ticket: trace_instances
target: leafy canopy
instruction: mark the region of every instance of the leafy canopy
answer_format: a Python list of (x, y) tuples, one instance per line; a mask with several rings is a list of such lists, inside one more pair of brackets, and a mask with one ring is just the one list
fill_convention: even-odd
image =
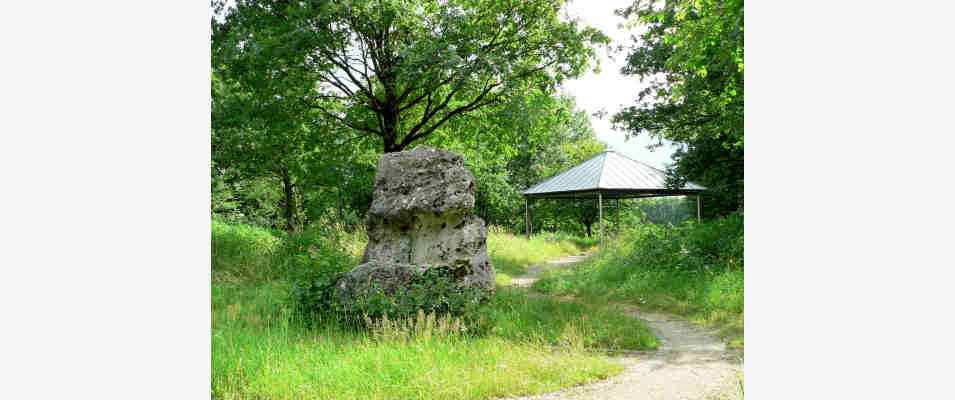
[(594, 44), (607, 43), (607, 38), (593, 28), (581, 28), (573, 21), (561, 20), (558, 13), (563, 2), (558, 0), (508, 1), (476, 0), (365, 0), (284, 2), (239, 0), (216, 29), (230, 38), (231, 49), (222, 60), (225, 64), (240, 63), (253, 66), (271, 63), (282, 65), (271, 73), (271, 79), (305, 76), (315, 80), (306, 93), (292, 93), (304, 104), (357, 133), (380, 137), (384, 152), (398, 151), (427, 136), (452, 119), (502, 100), (527, 87), (528, 83), (551, 86), (583, 72), (594, 57)]
[(648, 82), (647, 88), (638, 94), (637, 103), (614, 115), (613, 122), (633, 135), (648, 132), (651, 136), (685, 144), (685, 148), (675, 154), (674, 184), (687, 178), (698, 182), (712, 189), (709, 211), (723, 213), (738, 209), (742, 203), (743, 151), (743, 0), (680, 0), (646, 1), (638, 0), (631, 6), (617, 12), (623, 16), (645, 26), (646, 30), (636, 41), (636, 46), (628, 56), (628, 64), (621, 70), (625, 74), (638, 76)]

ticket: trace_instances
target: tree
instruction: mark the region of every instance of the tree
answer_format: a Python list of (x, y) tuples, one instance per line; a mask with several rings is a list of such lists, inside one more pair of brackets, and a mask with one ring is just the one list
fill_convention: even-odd
[(520, 192), (529, 184), (576, 163), (579, 156), (598, 147), (586, 115), (574, 109), (573, 99), (556, 96), (556, 84), (585, 70), (593, 58), (593, 45), (607, 42), (601, 33), (557, 18), (561, 1), (393, 1), (297, 2), (240, 0), (229, 10), (221, 1), (213, 22), (213, 156), (219, 213), (257, 217), (256, 222), (278, 214), (275, 209), (241, 195), (244, 189), (277, 186), (261, 199), (278, 200), (286, 229), (337, 210), (351, 210), (351, 217), (341, 212), (331, 215), (356, 222), (369, 204), (375, 164), (380, 151), (397, 151), (416, 143), (426, 143), (461, 152), (478, 179), (477, 210), (489, 222), (514, 227), (522, 221), (512, 215), (522, 202)]
[[(573, 98), (554, 94), (545, 88), (536, 87), (510, 97), (507, 101), (470, 114), (451, 122), (427, 139), (427, 143), (453, 150), (462, 154), (468, 167), (476, 176), (476, 210), (487, 223), (523, 229), (523, 202), (522, 191), (542, 180), (577, 164), (603, 150), (604, 145), (596, 139), (587, 114), (576, 109)], [(566, 205), (543, 201), (535, 204), (535, 220), (553, 227), (574, 230), (586, 224), (588, 214), (578, 212)]]
[[(293, 9), (280, 6), (283, 2), (242, 3), (249, 8), (248, 12), (227, 14), (225, 18), (212, 18), (212, 153), (214, 162), (222, 168), (235, 170), (246, 182), (263, 179), (278, 183), (281, 189), (280, 203), (285, 229), (292, 232), (300, 225), (306, 210), (303, 204), (309, 198), (303, 185), (315, 186), (334, 185), (340, 171), (349, 169), (343, 163), (345, 153), (353, 150), (354, 143), (345, 143), (341, 138), (347, 135), (347, 130), (327, 118), (302, 100), (313, 95), (318, 67), (304, 64), (307, 54), (289, 50), (303, 46), (313, 36), (300, 32), (293, 23)], [(214, 2), (213, 7), (221, 17), (225, 5), (221, 2)], [(326, 98), (323, 102), (325, 108), (343, 107)], [(282, 44), (273, 42), (281, 38)]]
[(606, 37), (593, 28), (579, 28), (575, 22), (562, 20), (558, 15), (563, 0), (504, 1), (494, 0), (348, 0), (340, 1), (320, 0), (299, 2), (239, 0), (221, 24), (221, 31), (237, 30), (249, 33), (234, 42), (238, 53), (266, 56), (278, 55), (296, 64), (290, 68), (312, 72), (317, 83), (302, 101), (360, 136), (373, 135), (380, 138), (384, 152), (399, 151), (431, 134), (452, 119), (501, 101), (531, 83), (553, 85), (583, 72), (594, 55), (593, 45), (607, 42)]
[(286, 229), (292, 231), (296, 229), (299, 207), (296, 194), (297, 177), (301, 175), (303, 154), (313, 150), (319, 140), (314, 133), (321, 131), (305, 125), (306, 114), (265, 93), (274, 93), (275, 87), (253, 87), (246, 79), (228, 75), (224, 78), (214, 72), (212, 102), (212, 156), (215, 163), (224, 168), (230, 168), (246, 179), (269, 177), (281, 182), (282, 192), (281, 200)]
[(625, 74), (639, 76), (650, 84), (638, 96), (638, 104), (628, 107), (613, 116), (613, 122), (633, 135), (647, 132), (654, 137), (685, 144), (674, 156), (671, 184), (676, 185), (688, 179), (711, 188), (703, 211), (720, 214), (737, 210), (742, 206), (743, 181), (743, 0), (666, 0), (662, 1), (639, 1), (617, 13), (627, 18), (635, 18), (647, 28), (628, 57), (628, 64), (621, 70)]

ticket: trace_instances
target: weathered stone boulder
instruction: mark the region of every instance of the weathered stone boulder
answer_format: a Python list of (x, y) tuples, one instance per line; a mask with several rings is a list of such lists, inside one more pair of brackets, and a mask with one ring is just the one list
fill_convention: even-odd
[(392, 294), (394, 288), (406, 284), (414, 275), (430, 268), (447, 268), (452, 276), (465, 287), (491, 292), (494, 288), (494, 272), (487, 255), (485, 225), (483, 220), (472, 214), (475, 200), (474, 176), (465, 168), (462, 157), (448, 151), (419, 146), (412, 150), (382, 155), (375, 178), (373, 200), (366, 218), (368, 241), (361, 264), (343, 277), (337, 286), (339, 295), (346, 298), (371, 287), (378, 287)]
[(408, 264), (393, 263), (376, 261), (364, 262), (342, 277), (337, 283), (336, 294), (339, 300), (349, 304), (354, 300), (354, 296), (366, 295), (372, 290), (380, 290), (383, 294), (391, 296), (397, 293), (414, 279), (415, 275), (424, 272), (429, 266), (419, 266)]

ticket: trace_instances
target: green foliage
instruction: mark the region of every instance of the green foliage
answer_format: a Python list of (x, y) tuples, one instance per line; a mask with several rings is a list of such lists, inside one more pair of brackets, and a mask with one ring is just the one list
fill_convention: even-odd
[(387, 294), (380, 289), (357, 301), (337, 305), (343, 316), (362, 316), (367, 319), (380, 319), (383, 315), (401, 319), (410, 317), (420, 312), (431, 314), (458, 316), (469, 316), (479, 305), (487, 300), (487, 294), (474, 288), (464, 287), (456, 282), (450, 272), (444, 268), (432, 268), (415, 275), (406, 287), (399, 288), (398, 292)]
[[(561, 1), (547, 0), (504, 2), (477, 0), (410, 2), (404, 0), (288, 3), (259, 0), (242, 0), (227, 8), (223, 2), (213, 2), (218, 16), (213, 21), (213, 212), (230, 220), (294, 231), (329, 216), (359, 225), (371, 199), (371, 188), (379, 153), (425, 143), (462, 153), (477, 179), (477, 212), (488, 222), (517, 231), (523, 228), (521, 190), (545, 177), (570, 166), (603, 149), (594, 137), (587, 115), (575, 109), (572, 98), (556, 96), (556, 83), (584, 72), (594, 59), (594, 47), (608, 41), (598, 32), (557, 16)], [(561, 228), (577, 229), (579, 222), (565, 218)], [(346, 53), (353, 63), (341, 62)], [(558, 212), (546, 208), (541, 215)]]
[(613, 121), (633, 135), (646, 131), (652, 136), (685, 144), (684, 148), (674, 155), (675, 166), (670, 184), (677, 185), (687, 178), (711, 189), (706, 201), (710, 205), (703, 210), (708, 215), (719, 215), (738, 210), (742, 206), (743, 184), (743, 0), (681, 0), (647, 1), (638, 0), (631, 6), (617, 12), (623, 16), (647, 27), (628, 56), (628, 64), (622, 69), (624, 74), (637, 75), (648, 82), (649, 86), (638, 94), (638, 103), (614, 115)]
[(242, 176), (237, 169), (214, 168), (212, 175), (212, 214), (221, 220), (236, 223), (240, 223), (272, 229), (279, 229), (284, 228), (283, 220), (281, 181), (272, 176), (252, 177)]
[(342, 107), (333, 101), (312, 99), (316, 94), (315, 83), (322, 68), (307, 61), (308, 53), (293, 50), (306, 45), (313, 36), (294, 23), (295, 11), (274, 1), (241, 1), (226, 11), (224, 2), (213, 1), (218, 17), (212, 20), (212, 156), (216, 167), (237, 174), (237, 179), (226, 179), (230, 184), (241, 185), (250, 180), (267, 179), (279, 195), (270, 199), (271, 205), (247, 205), (243, 209), (247, 215), (261, 208), (280, 208), (280, 214), (271, 216), (270, 225), (281, 225), (291, 233), (328, 212), (330, 208), (367, 208), (363, 200), (371, 195), (365, 183), (370, 182), (375, 162), (371, 144), (347, 140), (349, 129), (315, 109), (314, 100), (328, 107)]
[(336, 284), (344, 271), (330, 269), (293, 282), (293, 296), (291, 300), (302, 318), (307, 321), (320, 323), (332, 321), (346, 325), (366, 325), (371, 322), (377, 322), (383, 318), (407, 319), (421, 312), (449, 316), (468, 316), (481, 304), (487, 300), (487, 294), (476, 289), (465, 287), (456, 282), (449, 271), (443, 268), (432, 268), (415, 275), (409, 283), (393, 293), (387, 293), (382, 290), (371, 290), (358, 297), (344, 300), (336, 296)]
[[(503, 226), (515, 232), (523, 230), (523, 190), (604, 150), (604, 145), (596, 139), (587, 114), (577, 109), (572, 97), (556, 96), (540, 88), (531, 88), (514, 95), (504, 103), (486, 108), (450, 122), (426, 140), (428, 144), (448, 149), (462, 154), (469, 169), (474, 173), (477, 184), (476, 212), (489, 224)], [(535, 217), (552, 220), (549, 230), (564, 230), (583, 233), (579, 215), (567, 216), (566, 209), (545, 205), (535, 211)]]
[(643, 221), (658, 224), (663, 224), (678, 225), (688, 220), (696, 218), (697, 208), (695, 196), (689, 196), (687, 197), (670, 197), (652, 198), (628, 200), (638, 211), (639, 218), (635, 221), (629, 221), (623, 226), (630, 226), (635, 225)]
[(727, 216), (699, 224), (692, 220), (675, 227), (663, 225), (638, 225), (623, 233), (601, 251), (595, 259), (569, 269), (550, 272), (534, 284), (534, 289), (551, 294), (572, 294), (596, 301), (610, 299), (630, 302), (651, 308), (657, 308), (685, 315), (700, 321), (718, 326), (731, 340), (731, 344), (742, 345), (743, 289), (743, 217), (737, 214)]
[[(385, 316), (401, 319), (411, 317), (420, 311), (444, 315), (463, 316), (469, 321), (473, 321), (475, 309), (487, 300), (485, 293), (456, 284), (449, 271), (441, 268), (433, 268), (415, 276), (407, 286), (394, 293), (386, 293), (381, 290), (370, 292), (364, 297), (345, 302), (336, 299), (334, 292), (336, 283), (343, 273), (352, 268), (356, 262), (327, 252), (312, 251), (316, 259), (303, 263), (315, 268), (298, 266), (284, 269), (299, 272), (292, 280), (294, 306), (306, 318), (316, 321), (332, 320), (346, 324), (363, 324), (366, 318), (377, 320)], [(535, 235), (532, 239), (506, 233), (502, 229), (492, 227), (488, 240), (488, 253), (498, 275), (499, 282), (506, 283), (512, 277), (526, 272), (526, 266), (540, 263), (566, 255), (577, 254), (594, 245), (595, 241), (560, 233), (547, 233)], [(283, 247), (292, 249), (291, 254), (303, 249), (287, 245)], [(297, 260), (310, 256), (283, 257), (288, 260)], [(305, 235), (296, 235), (298, 241)], [(308, 239), (304, 239), (304, 243), (313, 243)]]
[[(285, 282), (291, 293), (287, 306), (299, 313), (298, 319), (321, 323), (331, 321), (348, 324), (362, 324), (365, 316), (380, 318), (386, 314), (393, 318), (406, 318), (422, 310), (429, 313), (468, 315), (484, 300), (482, 294), (463, 289), (454, 284), (444, 269), (432, 269), (416, 278), (403, 293), (391, 295), (372, 295), (356, 303), (342, 304), (334, 298), (334, 286), (342, 274), (357, 266), (364, 243), (364, 231), (349, 232), (337, 225), (317, 225), (298, 233), (290, 235), (278, 230), (269, 230), (238, 223), (229, 223), (217, 218), (213, 222), (213, 274), (215, 282)], [(561, 233), (545, 233), (536, 235), (529, 240), (522, 236), (509, 234), (500, 229), (491, 227), (488, 242), (488, 251), (492, 262), (502, 279), (525, 273), (527, 265), (540, 264), (547, 260), (578, 253), (595, 245), (594, 241)]]
[(244, 224), (225, 222), (217, 218), (212, 219), (212, 237), (211, 244), (213, 281), (246, 281), (257, 282), (275, 279), (280, 276), (273, 264), (273, 255), (281, 244), (281, 239), (268, 230)]
[(213, 280), (230, 282), (295, 281), (338, 273), (349, 270), (357, 264), (359, 253), (364, 245), (364, 232), (346, 232), (340, 226), (318, 225), (299, 233), (290, 235), (283, 231), (265, 229), (241, 223), (229, 222), (215, 216), (212, 222), (212, 258)]
[[(559, 18), (560, 1), (548, 0), (505, 2), (482, 0), (421, 1), (389, 0), (308, 1), (287, 3), (240, 0), (219, 20), (213, 19), (213, 41), (221, 44), (224, 70), (240, 73), (256, 84), (250, 86), (272, 96), (251, 96), (282, 111), (305, 107), (351, 131), (346, 137), (377, 135), (385, 152), (399, 151), (428, 136), (450, 120), (502, 101), (534, 84), (552, 88), (565, 79), (583, 73), (594, 56), (594, 45), (607, 43), (607, 38), (592, 28), (579, 28), (575, 22)], [(307, 114), (298, 111), (297, 118)]]
[(302, 279), (323, 274), (327, 275), (347, 271), (354, 267), (358, 261), (355, 248), (360, 246), (351, 243), (363, 239), (347, 233), (341, 227), (317, 224), (297, 234), (287, 235), (277, 254), (276, 263), (294, 280)]

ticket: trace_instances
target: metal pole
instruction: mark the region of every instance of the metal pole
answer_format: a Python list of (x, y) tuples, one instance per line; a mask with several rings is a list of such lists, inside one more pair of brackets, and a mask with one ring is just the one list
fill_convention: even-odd
[[(529, 234), (528, 239), (532, 234), (533, 236), (533, 211), (532, 207), (529, 207), (528, 220)], [(529, 205), (533, 203), (529, 201)]]
[(701, 197), (699, 194), (697, 197), (697, 210), (698, 222), (701, 222)]
[(603, 244), (604, 229), (602, 219), (602, 193), (598, 191), (598, 224), (599, 240), (601, 247)]
[(618, 197), (615, 201), (615, 232), (619, 232), (620, 231), (620, 227), (619, 223), (620, 219), (620, 198)]
[(529, 240), (530, 236), (530, 226), (529, 219), (530, 221), (529, 212), (528, 200), (525, 196), (524, 201), (525, 199), (525, 230), (526, 236)]

